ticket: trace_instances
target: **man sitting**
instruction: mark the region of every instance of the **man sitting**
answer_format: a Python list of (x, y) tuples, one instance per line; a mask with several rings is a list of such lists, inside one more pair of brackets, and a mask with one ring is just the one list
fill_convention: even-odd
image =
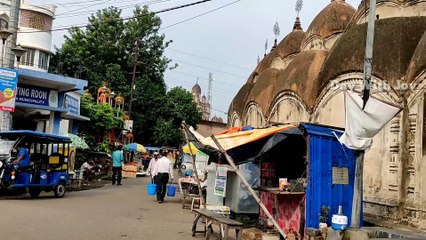
[(93, 160), (89, 160), (89, 161), (82, 164), (81, 168), (81, 172), (83, 175), (83, 179), (91, 182), (95, 177), (95, 172), (92, 170), (95, 164)]
[(12, 162), (16, 169), (23, 169), (27, 168), (30, 164), (30, 157), (29, 155), (28, 144), (26, 143), (22, 144), (17, 145), (18, 155), (17, 159)]

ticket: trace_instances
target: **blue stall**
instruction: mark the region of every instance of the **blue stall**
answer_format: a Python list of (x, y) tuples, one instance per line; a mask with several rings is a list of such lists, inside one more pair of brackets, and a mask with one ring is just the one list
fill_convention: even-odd
[[(339, 205), (343, 209), (342, 214), (348, 217), (348, 225), (350, 225), (354, 186), (355, 162), (355, 152), (347, 148), (338, 141), (338, 137), (343, 134), (343, 129), (328, 126), (305, 123), (287, 125), (282, 129), (264, 137), (227, 149), (227, 152), (237, 165), (252, 161), (260, 165), (260, 187), (255, 188), (259, 193), (260, 199), (285, 233), (294, 233), (300, 236), (304, 236), (307, 228), (318, 229), (321, 221), (331, 227), (333, 214), (338, 214)], [(226, 160), (215, 150), (207, 146), (204, 150), (210, 154), (210, 161), (226, 165)], [(260, 209), (259, 217), (260, 222), (270, 226), (271, 222), (267, 222), (266, 214)], [(220, 137), (219, 142), (234, 138), (243, 134), (236, 133)]]

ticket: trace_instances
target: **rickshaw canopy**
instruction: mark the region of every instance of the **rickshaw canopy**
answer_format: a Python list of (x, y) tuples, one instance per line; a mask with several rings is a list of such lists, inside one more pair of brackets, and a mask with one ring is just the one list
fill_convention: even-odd
[(71, 143), (71, 139), (69, 137), (39, 132), (35, 131), (27, 130), (18, 130), (14, 131), (6, 131), (0, 132), (0, 137), (10, 138), (14, 138), (16, 139), (22, 137), (34, 138), (38, 139), (39, 142), (54, 143)]

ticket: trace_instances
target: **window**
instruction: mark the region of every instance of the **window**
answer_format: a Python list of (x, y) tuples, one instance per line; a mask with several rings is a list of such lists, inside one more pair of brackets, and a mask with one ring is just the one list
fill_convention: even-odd
[(40, 51), (39, 54), (39, 60), (38, 67), (46, 70), (48, 69), (48, 65), (49, 55), (47, 52)]
[(52, 24), (53, 18), (50, 16), (40, 12), (29, 10), (22, 9), (20, 15), (20, 21), (19, 26), (24, 27), (31, 28), (41, 30), (49, 30), (52, 28)]
[(24, 48), (27, 52), (21, 57), (21, 61), (20, 64), (28, 66), (34, 66), (35, 51), (36, 51), (35, 49), (25, 48)]
[(0, 18), (0, 29), (3, 30), (3, 29), (7, 30), (8, 28), (8, 22), (4, 19)]

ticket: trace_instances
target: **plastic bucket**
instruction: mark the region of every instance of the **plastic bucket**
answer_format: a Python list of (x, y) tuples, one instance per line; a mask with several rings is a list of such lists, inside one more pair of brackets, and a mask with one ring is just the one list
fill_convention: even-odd
[(172, 197), (174, 197), (176, 193), (176, 186), (172, 185), (168, 185), (167, 188), (167, 196)]
[(147, 187), (147, 194), (153, 196), (151, 195), (155, 195), (156, 193), (156, 189), (157, 185), (155, 184), (148, 184)]

